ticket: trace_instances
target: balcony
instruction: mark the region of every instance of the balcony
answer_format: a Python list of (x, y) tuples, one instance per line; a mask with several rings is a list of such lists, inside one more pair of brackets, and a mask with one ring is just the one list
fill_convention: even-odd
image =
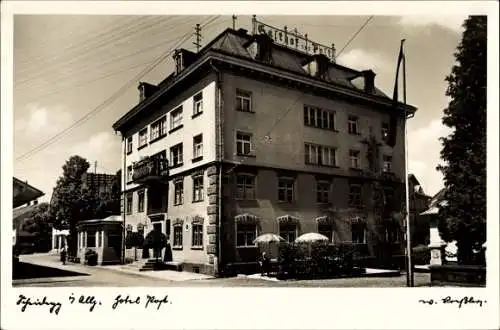
[(148, 157), (138, 162), (133, 165), (133, 171), (132, 180), (134, 183), (151, 185), (152, 184), (165, 183), (168, 176), (168, 163), (167, 159), (163, 158), (158, 158)]

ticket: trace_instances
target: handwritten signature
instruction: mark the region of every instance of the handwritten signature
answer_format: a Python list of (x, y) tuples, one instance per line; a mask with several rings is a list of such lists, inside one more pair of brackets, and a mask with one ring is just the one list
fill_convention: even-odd
[(453, 298), (450, 296), (446, 296), (446, 297), (439, 299), (435, 300), (433, 299), (422, 299), (418, 302), (426, 305), (430, 305), (445, 304), (451, 305), (456, 304), (459, 309), (463, 307), (461, 306), (468, 305), (477, 305), (481, 307), (488, 302), (485, 300), (475, 298), (471, 296), (465, 296), (461, 298)]

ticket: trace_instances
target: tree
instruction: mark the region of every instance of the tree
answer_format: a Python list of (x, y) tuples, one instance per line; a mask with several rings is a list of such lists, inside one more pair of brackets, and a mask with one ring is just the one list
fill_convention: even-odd
[(74, 254), (76, 250), (76, 239), (77, 235), (76, 226), (79, 221), (92, 218), (94, 204), (91, 192), (83, 189), (82, 175), (87, 172), (90, 165), (86, 159), (76, 155), (70, 157), (63, 166), (63, 174), (57, 181), (53, 194), (51, 204), (51, 213), (55, 220), (54, 227), (60, 229), (62, 228), (69, 229), (70, 235), (68, 238), (68, 244), (69, 252)]
[(486, 16), (470, 16), (463, 24), (465, 29), (460, 43), (455, 54), (456, 63), (452, 68), (451, 73), (446, 79), (449, 85), (446, 93), (451, 99), (442, 119), (443, 124), (455, 130), (449, 137), (441, 138), (442, 146), (441, 156), (446, 165), (440, 165), (437, 169), (443, 172), (446, 192), (445, 197), (447, 204), (440, 208), (439, 217), (439, 229), (444, 240), (449, 242), (456, 239), (458, 251), (457, 257), (459, 263), (465, 264), (473, 262), (473, 250), (478, 248), (486, 239), (486, 84), (487, 20)]
[(36, 251), (44, 252), (49, 250), (52, 236), (52, 219), (49, 212), (49, 207), (48, 203), (41, 203), (25, 218), (21, 226), (22, 230), (30, 233), (35, 235), (34, 237), (35, 247)]

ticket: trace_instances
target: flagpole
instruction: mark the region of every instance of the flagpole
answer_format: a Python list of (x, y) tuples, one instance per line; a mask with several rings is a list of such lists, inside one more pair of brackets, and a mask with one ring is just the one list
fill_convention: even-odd
[[(406, 239), (407, 247), (406, 245), (407, 255), (407, 287), (414, 287), (414, 279), (412, 257), (411, 231), (410, 220), (410, 208), (409, 193), (408, 170), (408, 137), (407, 120), (410, 118), (406, 112), (405, 108), (405, 124), (404, 129), (405, 151), (405, 200), (406, 210), (405, 214), (406, 230)], [(403, 55), (402, 65), (403, 75), (403, 102), (405, 106), (407, 105), (406, 92), (406, 55)], [(404, 39), (401, 42), (401, 47), (403, 47)]]

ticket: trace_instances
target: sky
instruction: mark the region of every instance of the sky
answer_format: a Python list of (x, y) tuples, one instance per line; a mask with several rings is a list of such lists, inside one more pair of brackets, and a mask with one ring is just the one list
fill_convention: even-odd
[[(63, 164), (72, 155), (77, 154), (86, 158), (96, 172), (115, 173), (120, 167), (120, 136), (113, 131), (112, 124), (138, 102), (137, 75), (151, 63), (169, 51), (185, 35), (194, 33), (195, 23), (203, 24), (216, 16), (143, 16), (15, 15), (14, 20), (14, 102), (13, 106), (14, 162), (14, 176), (46, 192), (41, 201), (49, 200)], [(441, 162), (439, 138), (452, 132), (440, 122), (449, 101), (445, 94), (447, 86), (445, 79), (454, 64), (453, 54), (461, 39), (463, 16), (440, 16), (374, 16), (365, 27), (339, 55), (337, 63), (357, 69), (371, 69), (376, 73), (375, 84), (388, 95), (392, 95), (400, 40), (406, 38), (407, 78), (407, 102), (418, 108), (416, 116), (409, 121), (408, 131), (409, 157), (409, 172), (415, 174), (427, 195), (434, 195), (443, 187), (442, 176), (435, 168)], [(341, 50), (370, 16), (257, 16), (260, 20), (278, 27), (288, 26), (308, 35), (310, 39), (328, 45), (335, 42), (337, 51)], [(219, 16), (213, 22), (202, 29), (202, 44), (207, 43), (226, 28), (232, 25), (231, 16)], [(139, 80), (157, 84), (173, 71), (173, 59), (170, 55), (159, 65)], [(113, 102), (83, 120), (85, 116), (135, 77), (133, 84)], [(251, 30), (251, 16), (237, 16), (236, 27)], [(193, 37), (182, 44), (183, 48), (194, 49)], [(65, 134), (50, 144), (44, 143), (65, 129)], [(41, 146), (36, 153), (29, 151)], [(77, 121), (76, 127), (68, 130)]]

